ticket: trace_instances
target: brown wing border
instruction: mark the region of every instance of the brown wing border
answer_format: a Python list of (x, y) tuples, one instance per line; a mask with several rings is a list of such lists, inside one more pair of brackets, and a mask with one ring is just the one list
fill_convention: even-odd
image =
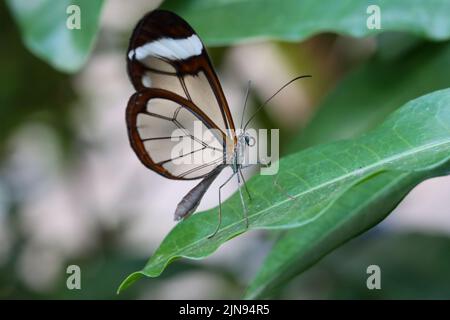
[[(129, 141), (132, 148), (143, 165), (161, 175), (167, 178), (177, 180), (195, 180), (203, 177), (207, 174), (191, 178), (185, 178), (173, 175), (161, 165), (153, 161), (142, 140), (139, 135), (137, 127), (137, 117), (139, 113), (146, 113), (147, 103), (152, 99), (158, 98), (173, 101), (190, 112), (204, 124), (209, 129), (218, 129), (217, 125), (200, 109), (191, 101), (184, 98), (172, 92), (162, 89), (152, 88), (137, 92), (130, 97), (126, 111), (126, 119)], [(225, 151), (227, 135), (226, 135), (220, 130), (217, 131), (221, 133), (222, 137), (224, 152), (224, 163), (225, 161)]]

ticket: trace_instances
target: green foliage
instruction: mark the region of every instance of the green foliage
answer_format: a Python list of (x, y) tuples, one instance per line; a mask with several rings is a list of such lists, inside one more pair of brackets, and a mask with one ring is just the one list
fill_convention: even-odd
[[(380, 46), (379, 54), (345, 77), (320, 105), (312, 121), (297, 137), (289, 146), (289, 151), (294, 152), (302, 148), (337, 140), (351, 138), (359, 134), (366, 132), (379, 124), (385, 117), (399, 106), (414, 98), (432, 91), (447, 88), (450, 82), (450, 73), (441, 70), (450, 70), (450, 43), (420, 43), (416, 41), (415, 45), (406, 52), (390, 59), (385, 58), (382, 53), (386, 50), (392, 51), (392, 43)], [(397, 41), (405, 38), (411, 39), (403, 35), (394, 37)]]
[[(190, 22), (208, 45), (226, 45), (250, 38), (268, 38), (292, 41), (298, 41), (321, 32), (334, 32), (359, 37), (371, 35), (384, 31), (403, 31), (423, 37), (438, 40), (448, 39), (450, 35), (450, 22), (447, 14), (450, 10), (450, 2), (443, 0), (428, 1), (416, 0), (347, 0), (343, 1), (327, 0), (320, 1), (312, 0), (285, 0), (281, 1), (263, 0), (224, 0), (220, 1), (202, 0), (183, 1), (173, 0), (167, 0), (163, 6), (180, 14)], [(382, 17), (382, 30), (369, 30), (366, 25), (367, 13), (367, 6), (376, 4), (380, 6)]]
[[(66, 72), (75, 72), (84, 64), (90, 52), (97, 34), (99, 18), (103, 2), (103, 0), (65, 0), (61, 1), (43, 0), (34, 1), (20, 0), (7, 0), (10, 9), (21, 30), (23, 40), (28, 49), (37, 56), (44, 60), (58, 70)], [(81, 12), (81, 29), (67, 29), (66, 24), (68, 16), (66, 10), (69, 5), (79, 5)]]
[[(392, 115), (374, 131), (354, 139), (316, 146), (284, 158), (280, 162), (278, 181), (282, 182), (281, 187), (289, 193), (291, 197), (282, 192), (273, 192), (274, 187), (270, 176), (258, 176), (250, 180), (248, 185), (255, 197), (248, 207), (249, 211), (250, 230), (264, 228), (276, 229), (300, 227), (298, 237), (293, 241), (304, 241), (304, 247), (297, 244), (296, 259), (303, 259), (306, 267), (338, 245), (380, 221), (411, 188), (426, 178), (444, 174), (449, 171), (450, 139), (450, 88), (424, 96), (408, 103)], [(222, 226), (214, 238), (208, 239), (218, 221), (216, 209), (197, 214), (177, 225), (168, 235), (143, 269), (127, 278), (120, 288), (124, 288), (143, 275), (151, 277), (158, 276), (171, 261), (179, 257), (202, 258), (212, 253), (223, 243), (246, 230), (239, 198), (235, 195), (223, 204), (224, 216)], [(268, 272), (274, 277), (288, 275), (283, 268)], [(289, 256), (285, 248), (275, 251), (275, 260), (280, 260), (279, 254)], [(265, 267), (270, 268), (273, 264), (265, 262)]]

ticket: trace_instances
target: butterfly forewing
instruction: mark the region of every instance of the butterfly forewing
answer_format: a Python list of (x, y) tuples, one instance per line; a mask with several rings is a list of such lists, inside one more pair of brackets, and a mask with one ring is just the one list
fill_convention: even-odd
[[(166, 177), (174, 179), (197, 179), (205, 176), (218, 166), (224, 163), (226, 155), (232, 148), (236, 140), (233, 121), (221, 87), (202, 42), (193, 30), (183, 19), (172, 13), (160, 10), (156, 10), (143, 17), (136, 27), (131, 38), (127, 56), (127, 67), (131, 81), (137, 92), (130, 98), (127, 109), (127, 123), (131, 145), (144, 165)], [(180, 142), (186, 147), (179, 151)]]

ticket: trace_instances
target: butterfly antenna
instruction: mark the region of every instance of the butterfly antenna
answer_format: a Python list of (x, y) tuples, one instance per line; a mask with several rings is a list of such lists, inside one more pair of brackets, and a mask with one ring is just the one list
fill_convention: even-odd
[(240, 124), (239, 128), (242, 128), (242, 126), (244, 119), (248, 99), (251, 87), (251, 82), (249, 79), (247, 86), (247, 88), (245, 98), (243, 110)]
[(310, 75), (302, 75), (304, 76), (299, 76), (291, 80), (285, 84), (279, 89), (271, 96), (260, 106), (259, 106), (246, 123), (243, 129), (244, 131), (248, 125), (254, 118), (260, 110), (264, 108), (267, 104), (269, 102), (279, 93), (285, 88), (297, 80), (304, 78), (313, 77)]

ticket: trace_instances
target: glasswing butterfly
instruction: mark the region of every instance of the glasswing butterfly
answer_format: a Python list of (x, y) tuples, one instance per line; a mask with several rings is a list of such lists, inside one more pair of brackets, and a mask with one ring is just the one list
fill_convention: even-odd
[[(245, 167), (244, 155), (253, 138), (244, 130), (256, 113), (247, 121), (243, 131), (237, 134), (231, 112), (217, 76), (203, 44), (198, 36), (189, 24), (176, 14), (163, 10), (155, 10), (145, 15), (137, 24), (130, 39), (127, 57), (127, 72), (136, 92), (130, 97), (126, 111), (126, 122), (131, 146), (144, 166), (169, 179), (182, 180), (202, 179), (179, 203), (175, 212), (175, 220), (184, 219), (194, 212), (208, 188), (225, 167), (231, 166), (233, 173), (219, 188), (219, 223), (210, 237), (214, 236), (220, 228), (222, 214), (220, 189), (236, 175), (247, 227), (248, 223), (247, 211), (241, 189), (245, 182), (241, 169)], [(180, 142), (180, 139), (188, 140), (190, 150), (174, 154), (174, 150)], [(203, 161), (190, 161), (194, 155)], [(281, 88), (277, 93), (290, 83), (302, 77), (297, 77)], [(202, 133), (213, 132), (208, 138)], [(196, 125), (202, 128), (199, 135)]]

